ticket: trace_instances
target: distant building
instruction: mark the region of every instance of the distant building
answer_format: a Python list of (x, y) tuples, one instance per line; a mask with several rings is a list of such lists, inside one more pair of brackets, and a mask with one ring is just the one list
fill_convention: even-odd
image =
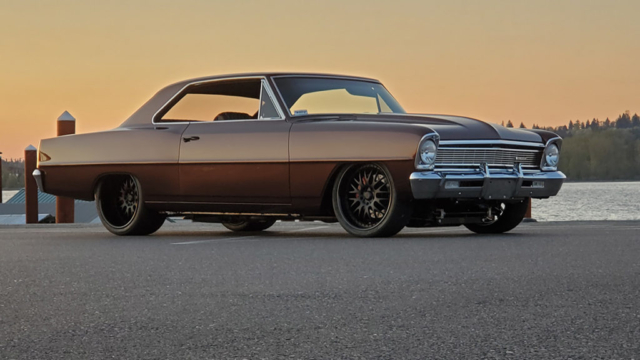
[[(5, 203), (0, 204), (0, 225), (21, 224), (26, 224), (25, 211), (25, 190), (21, 189)], [(39, 214), (38, 218), (40, 223), (50, 223), (55, 222), (56, 204), (56, 197), (39, 191), (38, 194), (38, 200), (39, 204), (38, 209)], [(99, 222), (99, 218), (97, 212), (94, 202), (75, 200), (75, 223), (94, 223)]]

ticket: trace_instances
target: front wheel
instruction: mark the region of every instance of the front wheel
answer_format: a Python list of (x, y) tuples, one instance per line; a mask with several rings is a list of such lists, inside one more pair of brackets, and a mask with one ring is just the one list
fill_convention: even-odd
[(340, 171), (334, 186), (332, 196), (334, 213), (343, 228), (351, 234), (360, 237), (388, 237), (396, 234), (403, 229), (410, 219), (411, 212), (408, 203), (397, 194), (392, 177), (387, 168), (378, 164), (364, 164), (349, 166)]
[(149, 209), (144, 206), (144, 196), (139, 181), (134, 177), (130, 175), (113, 175), (102, 180), (98, 186), (95, 193), (95, 198), (99, 217), (107, 230), (116, 235), (148, 235), (157, 231), (163, 224), (167, 217)]
[(522, 221), (526, 215), (530, 201), (530, 198), (518, 203), (503, 203), (491, 209), (490, 215), (481, 224), (466, 224), (467, 229), (479, 234), (498, 234), (507, 232), (518, 226)]

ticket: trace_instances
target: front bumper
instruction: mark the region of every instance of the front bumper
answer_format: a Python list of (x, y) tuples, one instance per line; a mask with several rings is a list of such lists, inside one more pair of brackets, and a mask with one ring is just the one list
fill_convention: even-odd
[(437, 198), (500, 200), (528, 198), (546, 198), (557, 195), (566, 177), (561, 171), (544, 172), (540, 171), (523, 171), (522, 167), (518, 166), (511, 169), (490, 169), (484, 164), (480, 169), (470, 170), (458, 169), (415, 172), (411, 174), (410, 180), (413, 196), (417, 199), (439, 199)]

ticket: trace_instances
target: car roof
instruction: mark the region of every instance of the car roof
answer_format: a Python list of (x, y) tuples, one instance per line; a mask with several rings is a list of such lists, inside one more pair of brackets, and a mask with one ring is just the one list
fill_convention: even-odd
[(306, 73), (284, 72), (258, 72), (254, 73), (241, 73), (217, 75), (208, 76), (189, 79), (177, 82), (170, 85), (167, 87), (172, 87), (176, 85), (186, 85), (195, 82), (232, 78), (251, 77), (302, 77), (315, 77), (338, 78), (350, 79), (364, 81), (380, 83), (380, 81), (376, 79), (356, 76), (321, 73)]
[(119, 126), (122, 127), (137, 125), (145, 125), (151, 123), (153, 118), (158, 110), (164, 106), (167, 102), (184, 88), (189, 85), (194, 83), (226, 79), (249, 77), (265, 77), (270, 78), (282, 76), (285, 77), (289, 76), (312, 77), (347, 79), (379, 83), (380, 81), (370, 78), (351, 76), (315, 73), (274, 72), (262, 72), (260, 73), (245, 73), (218, 75), (189, 79), (174, 83), (163, 88), (158, 92), (123, 123)]

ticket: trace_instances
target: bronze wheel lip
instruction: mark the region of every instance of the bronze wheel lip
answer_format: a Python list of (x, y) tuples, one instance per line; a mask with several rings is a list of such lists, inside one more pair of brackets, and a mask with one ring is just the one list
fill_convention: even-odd
[[(114, 229), (123, 229), (131, 225), (135, 218), (140, 208), (140, 201), (139, 182), (135, 177), (129, 174), (121, 174), (127, 178), (121, 182), (117, 188), (117, 192), (118, 196), (115, 204), (116, 210), (127, 220), (123, 225), (115, 225), (104, 215), (104, 211), (102, 208), (103, 200), (99, 199), (100, 203), (99, 210), (102, 215), (101, 217)], [(131, 190), (131, 194), (134, 200), (128, 207), (125, 197), (128, 193), (128, 190), (123, 193), (123, 189), (128, 185)], [(128, 215), (128, 209), (131, 209), (131, 215)]]
[[(347, 181), (341, 185), (345, 187), (339, 195), (341, 198), (341, 210), (351, 225), (361, 230), (368, 230), (373, 229), (380, 225), (388, 215), (391, 204), (391, 185), (385, 169), (376, 164), (367, 164), (356, 167), (352, 170), (347, 172), (340, 182)], [(388, 193), (388, 197), (380, 196)]]

